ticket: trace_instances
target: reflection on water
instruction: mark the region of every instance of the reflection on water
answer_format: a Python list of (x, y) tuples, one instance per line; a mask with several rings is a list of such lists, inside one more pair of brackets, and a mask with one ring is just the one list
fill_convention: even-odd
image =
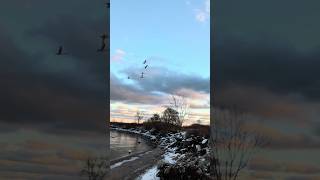
[(129, 155), (128, 151), (131, 151), (131, 154), (141, 152), (150, 149), (150, 148), (142, 138), (138, 136), (126, 133), (123, 133), (115, 131), (110, 131), (110, 141), (111, 159), (115, 159)]

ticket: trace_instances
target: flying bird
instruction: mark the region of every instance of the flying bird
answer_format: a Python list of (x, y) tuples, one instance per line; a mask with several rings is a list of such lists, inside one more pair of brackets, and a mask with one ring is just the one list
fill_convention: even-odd
[(104, 51), (106, 45), (105, 42), (102, 42), (102, 44), (101, 48), (96, 51), (100, 52)]
[(145, 64), (146, 64), (147, 61), (146, 60), (142, 63)]
[(128, 78), (129, 79), (130, 79), (129, 75)]
[(106, 33), (105, 33), (100, 36), (103, 42), (104, 40), (105, 42), (105, 38), (106, 40), (108, 36), (107, 37)]
[(147, 64), (145, 67), (145, 70), (148, 66)]
[(143, 74), (144, 75), (143, 71), (141, 74), (141, 77), (139, 78), (144, 78)]
[(57, 55), (62, 55), (63, 53), (62, 54), (63, 50), (63, 46), (59, 46), (59, 48), (56, 54)]

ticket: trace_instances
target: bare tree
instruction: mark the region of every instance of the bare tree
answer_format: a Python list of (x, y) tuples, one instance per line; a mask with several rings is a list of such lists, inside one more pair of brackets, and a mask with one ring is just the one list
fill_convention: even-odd
[(179, 122), (178, 121), (177, 125), (182, 126), (182, 125), (187, 117), (188, 117), (189, 113), (189, 104), (187, 102), (186, 98), (184, 96), (172, 95), (171, 94), (170, 104), (171, 105), (167, 106), (173, 109), (178, 112)]
[(137, 111), (135, 116), (137, 120), (138, 125), (143, 118), (144, 118), (144, 113), (141, 111)]
[(108, 169), (108, 164), (106, 159), (104, 158), (88, 158), (86, 161), (85, 165), (82, 171), (81, 172), (81, 176), (85, 176), (88, 177), (88, 180), (103, 180), (107, 173), (109, 168)]
[(214, 117), (214, 121), (211, 125), (211, 135), (210, 139), (211, 149), (211, 171), (214, 179), (221, 180), (235, 180), (239, 177), (239, 172), (244, 169), (247, 165), (253, 154), (260, 148), (266, 145), (266, 139), (257, 132), (253, 130), (248, 128), (245, 123), (246, 119), (244, 115), (237, 112), (233, 110), (218, 113), (215, 110)]

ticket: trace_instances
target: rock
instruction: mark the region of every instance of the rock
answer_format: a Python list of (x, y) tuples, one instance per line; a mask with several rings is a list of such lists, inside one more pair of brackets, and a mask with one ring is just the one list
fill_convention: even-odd
[(202, 156), (206, 154), (207, 153), (206, 149), (202, 149), (198, 152), (200, 156)]
[(196, 149), (198, 153), (199, 152), (201, 151), (201, 146), (200, 145), (196, 145)]

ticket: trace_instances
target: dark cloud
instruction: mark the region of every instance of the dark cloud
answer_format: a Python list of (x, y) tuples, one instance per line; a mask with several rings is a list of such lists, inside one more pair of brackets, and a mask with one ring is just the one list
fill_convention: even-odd
[(110, 100), (115, 101), (119, 101), (135, 103), (140, 103), (155, 104), (159, 104), (160, 101), (161, 103), (161, 97), (154, 95), (153, 95), (149, 92), (144, 91), (135, 87), (131, 85), (125, 84), (118, 78), (115, 76), (111, 74), (110, 79)]
[(320, 41), (316, 38), (320, 29), (320, 25), (316, 22), (320, 13), (316, 8), (320, 3), (314, 0), (303, 3), (297, 0), (284, 0), (280, 2), (275, 0), (260, 2), (252, 0), (237, 1), (233, 0), (226, 0), (228, 1), (215, 2), (213, 6), (217, 7), (214, 12), (215, 26), (215, 33), (211, 40), (214, 45), (210, 47), (215, 59), (214, 62), (213, 78), (217, 88), (221, 88), (226, 84), (233, 82), (237, 84), (263, 87), (279, 93), (298, 93), (312, 100), (319, 100), (320, 81), (318, 80), (320, 67), (319, 54)]
[[(317, 37), (320, 29), (320, 23), (316, 23), (320, 13), (315, 7), (319, 6), (319, 1), (312, 0), (307, 2), (303, 2), (296, 0), (285, 0), (281, 1), (273, 0), (266, 1), (244, 0), (240, 1), (234, 0), (216, 1), (213, 5), (214, 33), (211, 40), (213, 44), (210, 49), (214, 59), (212, 63), (214, 67), (211, 71), (215, 89), (211, 101), (214, 106), (234, 107), (249, 114), (250, 120), (248, 129), (255, 130), (270, 139), (269, 145), (264, 150), (266, 154), (275, 152), (274, 156), (266, 156), (260, 161), (254, 160), (249, 167), (252, 173), (262, 173), (255, 178), (264, 179), (277, 179), (279, 175), (286, 177), (295, 176), (297, 180), (319, 175), (319, 168), (313, 165), (314, 157), (301, 149), (307, 149), (313, 151), (319, 148), (319, 140), (315, 135), (317, 131), (314, 124), (319, 124), (319, 105), (320, 97), (318, 93), (320, 89), (319, 72), (320, 65), (319, 54), (320, 41)], [(297, 157), (305, 157), (303, 162), (299, 160), (295, 161), (289, 154), (293, 149)], [(276, 155), (279, 151), (283, 152), (280, 158)], [(279, 162), (282, 157), (284, 162)]]
[(287, 94), (290, 93), (298, 93), (310, 99), (319, 99), (320, 82), (318, 78), (320, 75), (320, 71), (317, 70), (320, 68), (320, 62), (318, 59), (320, 54), (316, 52), (302, 53), (286, 46), (282, 46), (275, 42), (270, 44), (268, 41), (250, 42), (226, 39), (218, 45), (215, 50), (216, 60), (214, 77), (217, 88), (222, 88), (229, 83), (235, 83), (243, 85), (253, 86), (266, 88), (277, 93)]
[[(0, 125), (1, 129), (0, 172), (0, 179), (80, 179), (79, 174), (87, 157), (105, 155), (109, 144), (109, 139), (106, 135), (108, 102), (106, 98), (108, 70), (107, 58), (108, 53), (96, 53), (101, 43), (99, 37), (107, 28), (107, 22), (106, 10), (104, 2), (100, 1), (91, 2), (79, 0), (40, 2), (35, 0), (20, 1), (14, 0), (1, 4), (0, 9), (0, 58), (1, 62), (0, 69)], [(55, 56), (58, 45), (63, 45), (69, 54), (65, 56)]]
[[(0, 118), (3, 122), (19, 124), (20, 123), (34, 124), (36, 128), (40, 123), (48, 128), (57, 129), (67, 129), (100, 130), (105, 132), (104, 120), (106, 115), (106, 76), (107, 61), (103, 61), (105, 54), (100, 54), (96, 52), (96, 48), (100, 45), (99, 35), (105, 30), (103, 18), (83, 18), (72, 15), (63, 15), (54, 20), (50, 19), (43, 24), (30, 31), (23, 35), (40, 42), (44, 45), (41, 47), (37, 46), (35, 42), (31, 44), (35, 51), (31, 53), (24, 48), (26, 44), (16, 40), (15, 36), (9, 29), (0, 28), (0, 54), (1, 64), (0, 68), (2, 77), (0, 81), (1, 85), (0, 94), (1, 98), (0, 109)], [(61, 44), (65, 45), (70, 55), (66, 57), (55, 57), (56, 47)], [(72, 70), (64, 67), (69, 65), (72, 66)], [(45, 37), (39, 39), (35, 37)]]
[(216, 106), (225, 107), (234, 107), (241, 111), (265, 117), (270, 118), (276, 118), (291, 119), (291, 121), (310, 121), (316, 118), (314, 115), (315, 110), (320, 109), (319, 104), (313, 104), (309, 102), (302, 96), (298, 94), (289, 94), (281, 95), (265, 88), (254, 86), (247, 86), (236, 84), (229, 84), (229, 85), (217, 90), (215, 94), (214, 101)]
[(176, 73), (177, 72), (170, 71), (165, 68), (151, 67), (145, 74), (143, 79), (140, 78), (139, 69), (130, 69), (123, 71), (124, 74), (130, 76), (131, 80), (135, 82), (135, 84), (125, 84), (123, 80), (111, 74), (110, 81), (110, 99), (113, 100), (129, 102), (134, 103), (161, 104), (169, 100), (163, 98), (165, 94), (181, 94), (181, 92), (184, 96), (187, 89), (189, 93), (187, 97), (194, 95), (202, 96), (195, 93), (195, 92), (199, 91), (205, 94), (210, 92), (209, 78), (204, 78), (196, 76)]
[[(191, 74), (185, 74), (169, 70), (165, 68), (157, 67), (149, 67), (149, 68), (145, 75), (144, 79), (135, 78), (135, 80), (138, 84), (140, 86), (146, 91), (156, 91), (171, 94), (180, 89), (190, 89), (196, 91), (201, 91), (206, 93), (210, 93), (210, 78), (205, 78)], [(138, 69), (131, 69), (125, 70), (124, 73), (134, 77), (138, 77), (141, 75), (137, 72), (141, 71)]]
[[(88, 17), (82, 17), (71, 15), (59, 15), (49, 19), (42, 25), (31, 30), (27, 33), (33, 37), (40, 37), (44, 38), (48, 40), (54, 45), (56, 45), (52, 47), (57, 47), (62, 44), (69, 56), (74, 57), (80, 63), (84, 63), (84, 65), (95, 68), (94, 70), (101, 69), (100, 65), (103, 63), (98, 63), (107, 53), (97, 53), (97, 49), (100, 48), (101, 42), (100, 36), (105, 32), (106, 21), (104, 17), (96, 19)], [(51, 51), (55, 52), (56, 48)]]
[(253, 0), (244, 0), (240, 1), (234, 0), (227, 0), (225, 1), (217, 1), (212, 4), (214, 9), (213, 13), (213, 17), (215, 28), (215, 36), (210, 36), (215, 38), (216, 41), (220, 41), (224, 36), (226, 34), (237, 37), (239, 39), (251, 41), (255, 41), (263, 39), (269, 39), (274, 45), (278, 44), (282, 41), (286, 42), (290, 42), (291, 46), (295, 47), (301, 50), (309, 50), (317, 47), (320, 45), (320, 41), (316, 38), (320, 29), (319, 23), (316, 23), (320, 14), (317, 8), (320, 4), (320, 2), (316, 0), (312, 0), (301, 3), (299, 0), (282, 0), (281, 2), (276, 0), (270, 0), (261, 2)]

